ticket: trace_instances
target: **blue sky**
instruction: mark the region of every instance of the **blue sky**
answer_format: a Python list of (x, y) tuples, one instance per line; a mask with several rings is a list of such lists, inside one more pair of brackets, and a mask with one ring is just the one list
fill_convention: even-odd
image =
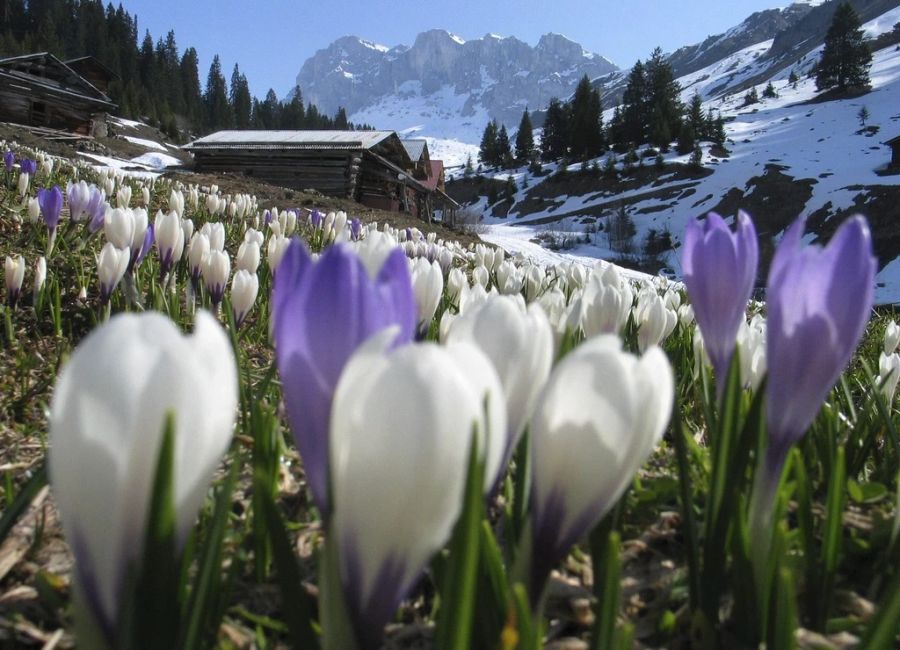
[(204, 84), (213, 55), (219, 53), (227, 79), (236, 61), (248, 78), (253, 94), (262, 97), (271, 86), (280, 97), (293, 85), (296, 74), (307, 58), (342, 35), (352, 34), (386, 45), (411, 44), (419, 32), (432, 28), (445, 28), (469, 40), (491, 32), (518, 38), (533, 45), (544, 32), (559, 32), (608, 58), (621, 67), (630, 67), (637, 58), (645, 58), (657, 44), (666, 52), (730, 28), (755, 11), (789, 4), (789, 0), (466, 0), (439, 3), (428, 0), (351, 0), (318, 2), (282, 0), (123, 0), (122, 5), (139, 19), (140, 39), (148, 28), (155, 40), (174, 28), (179, 49), (194, 45), (200, 55), (200, 82)]

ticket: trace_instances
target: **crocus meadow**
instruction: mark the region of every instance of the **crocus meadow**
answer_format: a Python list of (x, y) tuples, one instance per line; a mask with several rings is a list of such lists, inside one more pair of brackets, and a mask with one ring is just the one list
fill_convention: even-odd
[[(0, 543), (29, 529), (35, 537), (0, 579), (23, 581), (0, 602), (29, 594), (68, 641), (92, 648), (322, 647), (351, 650), (387, 647), (486, 648), (596, 647), (796, 647), (805, 637), (885, 649), (898, 643), (900, 424), (894, 400), (900, 373), (900, 326), (883, 310), (872, 312), (876, 257), (865, 217), (852, 215), (812, 244), (800, 217), (775, 239), (758, 231), (750, 214), (704, 215), (679, 234), (684, 284), (599, 263), (544, 265), (449, 231), (366, 222), (353, 213), (265, 203), (251, 194), (187, 183), (191, 176), (138, 179), (0, 142), (5, 153), (0, 198), (5, 288), (1, 355), (7, 429), (41, 450), (38, 462), (19, 461), (7, 441)], [(44, 533), (35, 513), (47, 482), (61, 527), (52, 548), (73, 560), (70, 570), (49, 563), (28, 583), (26, 563), (44, 562)]]

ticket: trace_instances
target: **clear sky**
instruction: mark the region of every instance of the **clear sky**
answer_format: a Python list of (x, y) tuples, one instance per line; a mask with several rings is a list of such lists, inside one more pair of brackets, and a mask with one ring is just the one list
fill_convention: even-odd
[(434, 28), (446, 29), (470, 40), (491, 33), (516, 37), (534, 46), (543, 33), (558, 32), (626, 68), (658, 46), (667, 52), (729, 29), (757, 10), (788, 5), (791, 0), (461, 0), (438, 2), (431, 0), (344, 0), (340, 1), (268, 0), (121, 0), (127, 12), (138, 16), (139, 40), (148, 28), (155, 40), (174, 28), (180, 52), (189, 45), (197, 48), (200, 58), (200, 80), (204, 85), (212, 56), (218, 52), (227, 79), (236, 61), (247, 76), (254, 95), (263, 96), (271, 86), (281, 98), (293, 85), (296, 75), (305, 60), (340, 36), (351, 34), (389, 46), (412, 43), (419, 32)]

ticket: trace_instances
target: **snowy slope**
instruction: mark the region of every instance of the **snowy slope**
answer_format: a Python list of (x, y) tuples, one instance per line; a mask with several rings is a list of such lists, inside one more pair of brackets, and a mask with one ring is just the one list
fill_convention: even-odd
[[(554, 236), (557, 241), (581, 241), (565, 252), (579, 259), (614, 257), (602, 233), (586, 235), (585, 222), (613, 209), (618, 200), (636, 199), (628, 206), (638, 232), (634, 241), (641, 242), (650, 229), (670, 231), (677, 244), (688, 220), (716, 207), (731, 190), (749, 191), (748, 180), (763, 175), (767, 165), (777, 165), (784, 175), (811, 185), (811, 194), (801, 213), (833, 214), (853, 206), (879, 186), (900, 186), (900, 176), (878, 176), (890, 159), (890, 149), (881, 143), (900, 134), (900, 49), (892, 46), (875, 53), (870, 75), (874, 91), (855, 99), (808, 104), (817, 95), (813, 79), (802, 78), (793, 88), (788, 83), (789, 67), (770, 77), (780, 97), (743, 107), (743, 93), (717, 95), (713, 91), (764, 72), (759, 60), (770, 44), (770, 40), (745, 48), (729, 57), (679, 79), (685, 101), (697, 90), (705, 100), (704, 110), (711, 107), (725, 116), (730, 156), (720, 161), (704, 151), (704, 165), (714, 173), (704, 178), (690, 181), (660, 178), (661, 183), (618, 194), (603, 194), (595, 191), (579, 196), (559, 196), (547, 210), (522, 215), (514, 204), (507, 218), (484, 217), (490, 228), (486, 239), (516, 249), (514, 239), (534, 247), (533, 238)], [(880, 302), (900, 302), (900, 258), (883, 260), (875, 297)], [(900, 20), (900, 10), (893, 10), (863, 26), (871, 36), (888, 31)], [(529, 188), (523, 188), (524, 169), (512, 173), (519, 189), (515, 201), (523, 201), (538, 181), (532, 178)], [(880, 128), (873, 138), (861, 131), (857, 115), (863, 105), (869, 111), (868, 125)], [(795, 66), (801, 73), (818, 59), (820, 47)], [(657, 194), (662, 190), (683, 191), (680, 197), (642, 197), (652, 191)], [(673, 152), (666, 156), (666, 162), (687, 162)], [(672, 253), (666, 262), (679, 272), (677, 256)], [(760, 95), (769, 79), (756, 86)], [(505, 172), (496, 177), (506, 180)]]

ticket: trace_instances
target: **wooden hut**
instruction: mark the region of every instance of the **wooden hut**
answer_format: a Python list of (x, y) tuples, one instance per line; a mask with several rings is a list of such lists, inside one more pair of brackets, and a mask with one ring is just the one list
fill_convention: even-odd
[(0, 59), (0, 121), (8, 121), (33, 126), (62, 129), (85, 135), (94, 135), (96, 125), (105, 124), (105, 114), (115, 109), (115, 105), (107, 95), (73, 69), (48, 52)]
[(108, 94), (110, 84), (113, 79), (119, 79), (118, 75), (96, 58), (92, 56), (86, 56), (69, 60), (63, 62), (69, 67), (85, 79), (92, 85), (103, 93)]
[(883, 143), (891, 147), (892, 155), (891, 161), (888, 166), (888, 169), (900, 171), (900, 136), (897, 136)]
[(397, 134), (392, 131), (320, 131), (221, 131), (201, 138), (183, 147), (194, 155), (196, 170), (200, 172), (238, 172), (271, 183), (300, 190), (313, 189), (328, 195), (349, 198), (368, 206), (395, 211), (405, 211), (425, 218), (430, 190), (415, 177), (415, 166)]

